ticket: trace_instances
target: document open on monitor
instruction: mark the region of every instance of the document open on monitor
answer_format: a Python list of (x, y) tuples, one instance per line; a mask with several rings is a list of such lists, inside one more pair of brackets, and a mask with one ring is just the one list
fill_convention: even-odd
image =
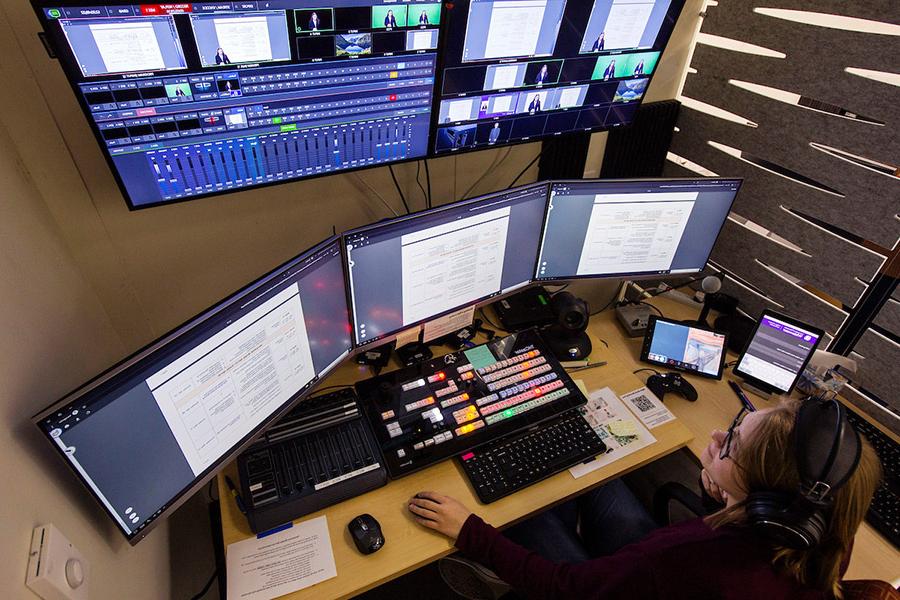
[(640, 46), (640, 42), (654, 7), (654, 0), (614, 0), (611, 6), (605, 29), (605, 49), (610, 50), (615, 49), (636, 48)]
[(577, 272), (578, 275), (590, 275), (669, 270), (698, 194), (694, 191), (647, 195), (653, 201), (640, 201), (640, 194), (596, 194)]
[(194, 474), (199, 474), (310, 381), (315, 374), (298, 287), (295, 283), (148, 378), (146, 382)]
[(90, 30), (108, 73), (159, 70), (166, 67), (152, 23), (139, 21), (131, 23), (90, 24)]
[(401, 237), (403, 318), (404, 325), (419, 321), (500, 291), (510, 211), (509, 206), (407, 235)]
[(497, 2), (493, 4), (485, 49), (485, 58), (499, 58), (521, 56), (533, 56), (536, 52), (547, 3), (547, 0), (521, 0), (509, 2)]
[(214, 20), (216, 35), (220, 46), (233, 63), (269, 61), (273, 59), (271, 42), (269, 38), (269, 29), (266, 17), (240, 17), (238, 18), (223, 18)]

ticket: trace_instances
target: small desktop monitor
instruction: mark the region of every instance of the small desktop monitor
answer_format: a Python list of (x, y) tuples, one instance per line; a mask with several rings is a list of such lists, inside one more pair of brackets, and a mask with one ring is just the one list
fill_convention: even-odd
[(566, 280), (589, 277), (649, 277), (670, 274), (696, 273), (703, 270), (743, 180), (711, 178), (707, 179), (631, 180), (589, 180), (552, 182), (548, 208), (535, 276), (536, 281)]
[(407, 328), (461, 308), (509, 293), (531, 283), (547, 196), (548, 184), (537, 184), (452, 204), (424, 212), (347, 232), (343, 235), (350, 292), (355, 342), (361, 346), (383, 340)]
[(399, 5), (393, 0), (294, 0), (126, 5), (108, 1), (87, 6), (77, 0), (33, 0), (33, 5), (129, 207), (135, 209), (348, 170), (424, 157), (427, 153), (440, 24), (440, 4), (417, 0)]
[(445, 5), (444, 24), (446, 33), (441, 50), (442, 77), (438, 111), (434, 113), (433, 152), (440, 154), (534, 140), (576, 131), (594, 131), (618, 127), (632, 122), (679, 16), (685, 0), (459, 0)]
[(339, 238), (333, 238), (292, 260), (116, 366), (35, 417), (38, 428), (88, 488), (132, 545), (144, 537), (158, 520), (176, 508), (267, 425), (286, 411), (349, 354), (352, 344)]
[(642, 361), (668, 368), (687, 372), (696, 375), (717, 379), (721, 379), (724, 368), (727, 338), (726, 334), (655, 315), (650, 315), (640, 357)]
[(776, 312), (765, 310), (761, 315), (747, 345), (739, 358), (733, 370), (734, 374), (740, 376), (752, 386), (766, 393), (790, 393), (824, 335), (824, 331), (806, 323)]

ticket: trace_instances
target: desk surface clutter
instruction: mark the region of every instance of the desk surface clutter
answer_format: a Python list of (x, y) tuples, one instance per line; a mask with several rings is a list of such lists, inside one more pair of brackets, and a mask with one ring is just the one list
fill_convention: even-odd
[[(285, 598), (337, 598), (353, 596), (420, 567), (454, 551), (449, 539), (416, 525), (405, 507), (409, 498), (421, 490), (432, 490), (456, 497), (494, 526), (505, 527), (686, 446), (699, 457), (708, 442), (710, 430), (725, 429), (740, 407), (740, 402), (726, 382), (687, 376), (700, 395), (696, 403), (677, 396), (667, 396), (666, 405), (677, 418), (652, 429), (653, 443), (577, 479), (565, 471), (488, 505), (480, 504), (458, 461), (447, 460), (390, 482), (385, 486), (298, 519), (298, 523), (325, 515), (338, 575), (292, 594)], [(593, 346), (590, 362), (607, 361), (607, 366), (572, 373), (573, 379), (580, 380), (589, 393), (607, 387), (620, 396), (644, 386), (646, 378), (632, 372), (645, 366), (639, 359), (641, 339), (624, 337), (610, 310), (592, 317), (588, 330)], [(858, 534), (847, 578), (892, 580), (900, 576), (900, 553), (864, 522)], [(387, 541), (383, 548), (374, 554), (364, 555), (358, 551), (346, 526), (350, 519), (368, 512), (379, 522)], [(218, 482), (221, 504), (224, 546), (253, 537), (246, 519), (232, 500), (221, 475)], [(349, 384), (371, 377), (369, 368), (347, 363), (326, 379), (322, 386)], [(669, 318), (694, 318), (698, 310), (665, 298), (658, 298), (653, 301)], [(237, 479), (236, 466), (233, 462), (221, 474)], [(753, 396), (752, 401), (759, 407), (770, 405), (772, 401)]]

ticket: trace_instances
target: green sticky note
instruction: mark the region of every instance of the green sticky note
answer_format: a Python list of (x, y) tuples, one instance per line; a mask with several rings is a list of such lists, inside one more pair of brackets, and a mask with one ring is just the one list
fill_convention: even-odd
[(480, 369), (494, 364), (497, 360), (496, 359), (487, 346), (481, 345), (463, 352), (472, 365), (474, 369)]

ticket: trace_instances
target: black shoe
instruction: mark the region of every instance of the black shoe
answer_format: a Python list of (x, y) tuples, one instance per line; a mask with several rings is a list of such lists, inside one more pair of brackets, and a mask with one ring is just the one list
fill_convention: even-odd
[(469, 600), (497, 600), (512, 588), (493, 572), (480, 564), (460, 557), (451, 556), (438, 560), (438, 567), (439, 572), (446, 585), (459, 595)]

